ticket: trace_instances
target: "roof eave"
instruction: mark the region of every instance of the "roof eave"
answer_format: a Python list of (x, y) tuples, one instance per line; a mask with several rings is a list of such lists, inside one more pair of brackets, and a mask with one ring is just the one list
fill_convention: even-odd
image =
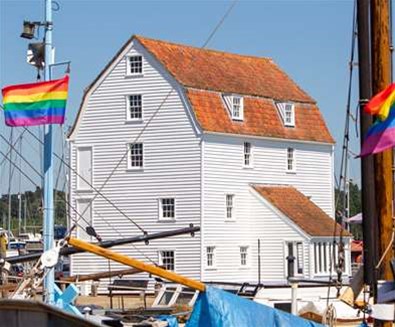
[(213, 131), (203, 130), (203, 134), (212, 135), (226, 136), (239, 137), (243, 137), (243, 138), (247, 137), (255, 139), (259, 139), (275, 141), (280, 142), (286, 141), (298, 143), (309, 144), (323, 145), (332, 146), (336, 143), (334, 142), (323, 142), (311, 140), (305, 140), (286, 138), (280, 138), (263, 136), (248, 134), (240, 134), (221, 132), (217, 132)]

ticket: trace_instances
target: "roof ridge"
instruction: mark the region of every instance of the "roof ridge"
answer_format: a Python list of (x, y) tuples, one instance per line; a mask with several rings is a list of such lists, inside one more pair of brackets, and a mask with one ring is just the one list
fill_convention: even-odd
[(138, 40), (142, 40), (140, 39), (151, 41), (168, 44), (181, 47), (193, 49), (203, 51), (216, 53), (221, 54), (231, 55), (235, 56), (240, 57), (255, 59), (260, 59), (272, 62), (274, 63), (273, 59), (270, 57), (265, 57), (249, 55), (236, 53), (232, 52), (228, 52), (223, 50), (219, 50), (208, 48), (204, 48), (196, 46), (179, 43), (158, 39), (142, 36), (143, 35), (134, 34), (132, 37), (136, 38)]
[[(262, 99), (270, 101), (279, 102), (284, 102), (284, 100), (262, 95), (256, 94), (245, 93), (237, 92), (226, 92), (219, 90), (210, 88), (210, 89), (199, 88), (194, 86), (187, 85), (183, 85), (185, 89), (200, 92), (208, 92), (222, 95), (223, 94), (231, 94), (252, 98)], [(314, 99), (311, 101), (301, 101), (291, 100), (293, 104), (294, 103), (302, 105), (317, 105), (317, 103)]]
[(281, 187), (286, 188), (286, 187), (290, 188), (294, 188), (296, 187), (290, 184), (281, 184), (265, 183), (251, 183), (250, 186), (255, 187)]

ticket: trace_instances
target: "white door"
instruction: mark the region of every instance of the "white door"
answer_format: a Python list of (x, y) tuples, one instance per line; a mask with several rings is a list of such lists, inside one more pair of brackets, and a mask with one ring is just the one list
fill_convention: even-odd
[(77, 147), (77, 173), (78, 171), (77, 180), (77, 190), (91, 190), (92, 180), (92, 147)]
[(77, 201), (77, 205), (76, 210), (79, 214), (76, 214), (77, 226), (77, 237), (78, 239), (91, 241), (91, 236), (89, 236), (86, 232), (86, 227), (92, 225), (92, 209), (91, 200), (89, 199), (78, 199)]

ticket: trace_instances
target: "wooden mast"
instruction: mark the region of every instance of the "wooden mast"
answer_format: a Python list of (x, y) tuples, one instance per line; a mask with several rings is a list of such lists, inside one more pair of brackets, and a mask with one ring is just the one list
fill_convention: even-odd
[[(373, 156), (366, 156), (361, 158), (362, 213), (363, 219), (363, 234), (364, 250), (363, 254), (364, 260), (364, 283), (370, 286), (373, 291), (376, 280), (375, 267), (377, 263), (377, 219), (375, 198), (374, 160)], [(364, 107), (372, 95), (371, 88), (370, 42), (369, 37), (369, 0), (357, 0), (357, 7), (358, 46), (359, 89), (360, 117), (361, 148), (367, 132), (373, 121), (372, 116), (364, 112)]]
[[(393, 190), (393, 182), (392, 165), (393, 161), (392, 154), (392, 150), (388, 150), (375, 155), (375, 182), (376, 200), (379, 222), (379, 258), (381, 258), (389, 245), (390, 248), (381, 264), (378, 272), (379, 279), (386, 280), (393, 280), (390, 261), (393, 256), (393, 252), (391, 243), (393, 227), (392, 212)], [(391, 67), (389, 11), (389, 0), (371, 0), (371, 47), (372, 69), (372, 93), (375, 94), (381, 91), (391, 83)], [(382, 322), (378, 325), (385, 326), (392, 326), (392, 322)]]
[[(371, 0), (371, 42), (372, 46), (371, 50), (372, 60), (372, 92), (375, 94), (381, 91), (391, 83), (390, 60), (389, 16), (389, 0)], [(391, 242), (393, 226), (392, 215), (393, 188), (392, 167), (392, 150), (388, 150), (375, 155), (375, 180), (376, 200), (379, 218), (379, 256), (380, 258)], [(393, 278), (390, 265), (390, 260), (393, 256), (392, 247), (379, 268), (379, 279), (391, 280)]]

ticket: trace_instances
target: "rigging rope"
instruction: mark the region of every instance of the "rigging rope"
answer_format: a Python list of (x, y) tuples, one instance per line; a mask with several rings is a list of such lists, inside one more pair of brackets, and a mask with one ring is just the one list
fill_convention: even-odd
[[(148, 233), (134, 221), (130, 218), (122, 211), (110, 200), (101, 193), (103, 189), (114, 174), (117, 169), (127, 156), (129, 150), (127, 150), (122, 156), (111, 172), (101, 186), (99, 190), (92, 185), (88, 181), (69, 165), (65, 161), (62, 157), (59, 157), (54, 151), (53, 155), (56, 157), (65, 165), (76, 175), (81, 178), (91, 186), (96, 193), (84, 210), (81, 214), (76, 211), (73, 206), (64, 199), (65, 203), (79, 216), (74, 223), (78, 224), (79, 219), (83, 219), (88, 225), (93, 228), (83, 217), (84, 214), (89, 208), (97, 197), (99, 195), (105, 199), (126, 218), (130, 221), (141, 231), (145, 234)], [(170, 96), (174, 89), (172, 86), (167, 95), (154, 112), (154, 113), (147, 122), (132, 143), (130, 143), (130, 147), (136, 144), (146, 129)], [(238, 0), (235, 0), (228, 9), (224, 15), (204, 43), (202, 47), (203, 48), (209, 43), (221, 26), (232, 10), (236, 4)], [(29, 181), (36, 185), (27, 174), (24, 173), (19, 167), (15, 166)], [(24, 126), (24, 131), (27, 131), (36, 139), (42, 144), (44, 143), (35, 135)], [(8, 157), (4, 153), (0, 151), (1, 154), (9, 161)], [(3, 110), (4, 108), (0, 104), (0, 106)], [(42, 174), (38, 174), (42, 177), (43, 178)]]
[[(36, 187), (38, 186), (36, 182), (35, 182), (15, 163), (7, 156), (0, 150), (0, 154), (4, 156), (10, 163), (14, 168), (15, 169), (16, 169)], [(85, 222), (90, 226), (89, 224), (84, 217), (82, 217), (72, 205), (66, 200), (64, 200), (67, 205)], [(85, 228), (80, 225), (77, 225), (84, 230)], [(77, 222), (73, 222), (76, 224), (78, 224), (78, 220)], [(21, 157), (25, 160), (26, 160), (23, 156)], [(100, 242), (100, 238), (96, 238), (99, 240)]]
[[(142, 129), (138, 134), (132, 143), (129, 143), (129, 147), (135, 145), (139, 140), (147, 128), (160, 110), (166, 102), (169, 97), (174, 90), (172, 86), (170, 90), (167, 94), (163, 100), (160, 104), (155, 110), (152, 116), (148, 120)], [(201, 48), (204, 48), (215, 34), (218, 30), (237, 2), (239, 0), (235, 0), (217, 25), (216, 25), (214, 29), (210, 34), (206, 41), (203, 44)], [(129, 149), (127, 149), (101, 186), (99, 190), (101, 192), (125, 158), (128, 155)], [(97, 197), (99, 193), (97, 192), (91, 200), (89, 204), (82, 213), (83, 215)], [(147, 232), (137, 225), (138, 228), (145, 234)], [(135, 225), (137, 224), (132, 221)], [(192, 61), (191, 65), (194, 62)]]
[[(132, 222), (133, 224), (137, 224), (129, 217), (117, 206), (106, 196), (99, 190), (94, 186), (90, 182), (77, 172), (77, 170), (72, 167), (60, 156), (57, 153), (53, 152), (53, 155), (64, 165), (69, 169), (77, 176), (83, 180), (86, 183), (96, 192), (96, 196), (99, 195), (104, 199), (111, 205), (126, 218)], [(41, 140), (29, 130), (26, 128), (27, 132), (31, 135), (39, 142), (43, 145), (43, 141)], [(95, 198), (91, 199), (90, 204), (94, 200), (94, 199)], [(81, 213), (82, 215), (86, 212), (85, 211)], [(142, 230), (141, 228), (138, 229)], [(121, 160), (120, 163), (122, 162)]]
[(214, 36), (217, 31), (221, 26), (224, 22), (232, 10), (235, 6), (238, 1), (239, 0), (234, 0), (231, 4), (228, 9), (225, 13), (221, 19), (210, 34), (209, 36), (202, 46), (202, 48), (205, 48)]
[[(347, 178), (348, 168), (349, 151), (348, 149), (349, 145), (351, 106), (352, 85), (353, 79), (353, 72), (356, 40), (357, 36), (357, 17), (356, 12), (357, 4), (354, 0), (352, 30), (350, 55), (349, 68), (349, 77), (346, 110), (346, 117), (343, 142), (342, 155), (338, 189), (339, 191), (335, 203), (335, 210), (337, 215), (337, 210), (340, 200), (342, 200), (342, 210), (339, 215), (341, 228), (340, 231), (338, 249), (338, 257), (337, 255), (338, 262), (336, 266), (337, 280), (337, 288), (339, 293), (342, 282), (342, 273), (344, 266), (344, 255), (343, 232), (344, 221), (343, 219), (345, 216), (347, 196), (346, 191), (348, 182)], [(333, 281), (332, 280), (332, 269), (336, 256), (336, 246), (337, 224), (334, 225), (332, 253), (329, 259), (329, 282)], [(327, 299), (327, 307), (329, 304), (329, 300), (331, 284), (330, 282), (328, 286)]]

